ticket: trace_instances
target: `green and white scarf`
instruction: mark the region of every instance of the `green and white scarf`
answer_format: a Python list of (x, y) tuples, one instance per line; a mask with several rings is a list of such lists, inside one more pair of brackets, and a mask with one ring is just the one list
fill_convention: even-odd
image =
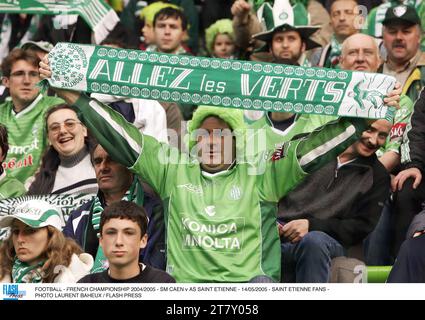
[(61, 14), (61, 15), (78, 14), (83, 18), (94, 32), (95, 42), (99, 43), (105, 38), (118, 22), (119, 18), (113, 9), (103, 0), (18, 0), (0, 0), (0, 12), (17, 13), (40, 14), (56, 15)]
[(342, 44), (339, 43), (336, 38), (334, 34), (331, 36), (330, 49), (331, 50), (329, 55), (325, 62), (325, 66), (326, 68), (339, 69), (339, 61), (341, 53), (342, 48)]
[(395, 78), (387, 75), (320, 68), (310, 68), (267, 63), (185, 56), (96, 46), (65, 43), (58, 43), (49, 55), (52, 76), (49, 80), (50, 85), (57, 88), (157, 100), (240, 109), (314, 114), (370, 118), (393, 118), (394, 110), (383, 105), (383, 98), (394, 87)]
[(17, 258), (15, 258), (12, 269), (12, 279), (13, 283), (41, 283), (43, 279), (43, 275), (42, 266), (44, 265), (45, 261), (40, 262), (32, 267), (26, 263), (21, 261)]
[[(138, 179), (135, 178), (130, 188), (126, 193), (122, 199), (122, 200), (134, 202), (142, 207), (144, 198), (143, 188)], [(98, 196), (94, 199), (91, 210), (92, 214), (91, 222), (94, 230), (96, 231), (98, 239), (100, 236), (100, 221), (104, 208)], [(101, 272), (109, 268), (108, 262), (104, 254), (102, 247), (99, 244), (93, 267), (91, 273)]]
[[(0, 29), (0, 63), (9, 53), (9, 42), (11, 37), (12, 31), (12, 26), (11, 21), (8, 14), (6, 14), (3, 19)], [(26, 32), (23, 36), (20, 41), (17, 45), (18, 48), (24, 43), (32, 39), (37, 30), (40, 20), (40, 15), (34, 15), (31, 19), (30, 24)]]

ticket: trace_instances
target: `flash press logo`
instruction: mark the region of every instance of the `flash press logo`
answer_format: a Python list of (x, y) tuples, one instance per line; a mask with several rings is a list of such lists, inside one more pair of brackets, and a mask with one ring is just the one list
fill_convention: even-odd
[(26, 295), (26, 291), (19, 291), (19, 289), (18, 284), (7, 284), (3, 285), (3, 300), (16, 300), (24, 298)]

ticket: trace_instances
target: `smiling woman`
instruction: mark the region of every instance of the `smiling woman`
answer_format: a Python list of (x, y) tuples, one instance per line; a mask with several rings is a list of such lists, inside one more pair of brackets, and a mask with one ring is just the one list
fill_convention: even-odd
[(76, 113), (67, 105), (63, 104), (51, 108), (46, 114), (46, 124), (48, 140), (50, 145), (43, 157), (40, 169), (37, 173), (34, 180), (29, 189), (29, 194), (68, 193), (66, 194), (79, 193), (96, 193), (98, 189), (93, 166), (90, 160), (90, 151), (94, 148), (95, 144), (93, 140), (88, 134), (86, 127), (79, 121)]

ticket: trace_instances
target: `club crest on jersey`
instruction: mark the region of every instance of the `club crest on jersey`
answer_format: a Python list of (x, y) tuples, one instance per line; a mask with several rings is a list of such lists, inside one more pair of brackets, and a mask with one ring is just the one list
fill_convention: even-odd
[(238, 186), (235, 185), (234, 184), (230, 190), (229, 194), (229, 198), (232, 200), (237, 200), (241, 199), (242, 195), (242, 191), (241, 190)]
[(204, 209), (206, 214), (210, 217), (211, 217), (215, 216), (216, 212), (215, 209), (216, 209), (214, 205), (210, 205), (212, 206), (208, 206)]

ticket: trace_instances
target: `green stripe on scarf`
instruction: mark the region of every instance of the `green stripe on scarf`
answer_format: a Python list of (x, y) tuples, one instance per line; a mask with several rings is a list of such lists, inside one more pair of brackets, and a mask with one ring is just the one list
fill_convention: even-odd
[(21, 261), (17, 258), (15, 258), (12, 269), (12, 279), (13, 283), (41, 283), (43, 278), (42, 266), (44, 265), (45, 261), (40, 262), (32, 267), (26, 263)]
[(342, 48), (342, 44), (338, 42), (338, 41), (335, 36), (335, 34), (333, 34), (331, 38), (330, 52), (328, 57), (326, 60), (324, 65), (326, 68), (339, 69), (339, 62), (341, 54)]
[(301, 67), (266, 63), (184, 56), (96, 46), (65, 43), (58, 43), (49, 55), (52, 76), (49, 82), (53, 87), (121, 96), (185, 103), (256, 110), (370, 118), (387, 118), (392, 119), (394, 111), (383, 104), (383, 98), (394, 86), (396, 79), (388, 75), (321, 68)]
[(62, 15), (77, 14), (83, 18), (93, 31), (96, 43), (100, 43), (109, 33), (115, 26), (119, 20), (119, 18), (113, 9), (103, 0), (53, 0), (0, 0), (0, 12), (15, 13), (40, 14), (55, 15), (61, 14)]

